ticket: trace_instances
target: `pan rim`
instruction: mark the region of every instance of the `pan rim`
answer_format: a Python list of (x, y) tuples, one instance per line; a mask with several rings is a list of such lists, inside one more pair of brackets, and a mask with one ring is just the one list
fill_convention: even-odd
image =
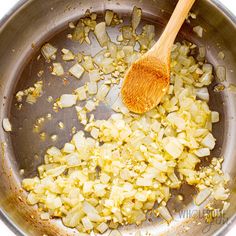
[[(12, 5), (14, 6), (8, 10), (2, 18), (0, 18), (0, 34), (2, 30), (7, 24), (15, 14), (28, 4), (29, 4), (33, 1), (31, 0), (18, 0), (16, 4)], [(25, 234), (14, 223), (9, 217), (7, 213), (0, 206), (0, 221), (2, 221), (8, 228), (11, 232), (18, 236), (24, 236)], [(236, 28), (236, 15), (235, 15), (219, 0), (212, 0), (208, 2), (212, 5), (212, 6), (216, 8), (229, 19), (234, 27)], [(230, 222), (220, 228), (215, 234), (215, 235), (222, 236), (229, 232), (234, 228), (234, 224), (236, 223), (236, 213), (230, 218)]]

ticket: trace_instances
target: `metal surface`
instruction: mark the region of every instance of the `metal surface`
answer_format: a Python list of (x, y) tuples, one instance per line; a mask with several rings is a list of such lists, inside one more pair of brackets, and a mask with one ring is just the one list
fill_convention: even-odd
[[(68, 22), (79, 19), (87, 9), (101, 13), (106, 9), (113, 9), (125, 18), (129, 19), (134, 5), (143, 8), (143, 23), (154, 22), (159, 36), (169, 18), (176, 2), (171, 0), (147, 0), (143, 1), (133, 0), (106, 1), (50, 0), (45, 1), (35, 0), (21, 1), (16, 9), (2, 21), (0, 32), (0, 98), (1, 102), (0, 117), (9, 117), (13, 126), (13, 132), (9, 134), (0, 129), (0, 140), (2, 144), (0, 155), (0, 200), (1, 212), (0, 217), (4, 219), (17, 235), (79, 235), (75, 230), (67, 229), (58, 220), (46, 221), (41, 221), (35, 208), (29, 207), (25, 202), (25, 194), (20, 187), (21, 178), (35, 175), (37, 166), (41, 163), (45, 150), (52, 145), (60, 147), (72, 137), (71, 129), (74, 125), (78, 130), (82, 128), (78, 124), (75, 112), (67, 109), (56, 113), (52, 111), (52, 103), (47, 103), (47, 97), (52, 95), (55, 99), (63, 93), (70, 92), (86, 81), (86, 76), (79, 82), (67, 75), (68, 82), (65, 86), (63, 81), (51, 75), (48, 68), (49, 64), (45, 63), (43, 59), (35, 60), (39, 54), (38, 49), (46, 40), (60, 48), (64, 47), (76, 51), (82, 51), (94, 55), (99, 49), (99, 45), (93, 42), (92, 47), (72, 42), (66, 38), (66, 34), (71, 31), (67, 28)], [(203, 235), (224, 234), (236, 221), (236, 202), (232, 200), (236, 197), (236, 173), (234, 169), (236, 162), (236, 154), (234, 149), (236, 141), (236, 99), (235, 95), (227, 91), (215, 94), (211, 86), (211, 109), (219, 111), (221, 116), (221, 122), (213, 126), (217, 141), (217, 145), (211, 156), (225, 156), (223, 168), (231, 177), (231, 205), (224, 218), (209, 225), (196, 217), (202, 217), (203, 209), (196, 208), (192, 203), (192, 199), (195, 193), (194, 189), (188, 186), (182, 187), (178, 192), (174, 192), (169, 204), (171, 211), (175, 210), (175, 219), (169, 226), (159, 219), (148, 221), (138, 227), (134, 225), (119, 229), (125, 235), (133, 234), (139, 229), (144, 232), (149, 232), (153, 235), (189, 235), (194, 234)], [(227, 69), (227, 83), (236, 83), (235, 75), (236, 65), (236, 50), (234, 39), (236, 32), (236, 22), (230, 14), (223, 10), (219, 3), (201, 0), (194, 5), (193, 11), (198, 14), (197, 20), (192, 20), (191, 25), (185, 24), (180, 33), (178, 40), (186, 39), (199, 45), (207, 46), (207, 59), (214, 65), (225, 65)], [(31, 86), (38, 80), (37, 73), (42, 68), (45, 72), (43, 76), (44, 86), (44, 94), (34, 106), (24, 103), (21, 111), (17, 110), (14, 96), (17, 91)], [(52, 113), (53, 119), (45, 121), (40, 132), (47, 132), (47, 137), (45, 141), (41, 141), (38, 133), (33, 133), (33, 125), (36, 119), (45, 115)], [(191, 27), (199, 24), (205, 29), (203, 38), (197, 38)], [(183, 209), (192, 213), (197, 209), (197, 216), (182, 218), (179, 213)], [(110, 113), (109, 108), (104, 106), (98, 112), (97, 117), (107, 117)], [(178, 202), (174, 197), (181, 192), (184, 196), (184, 203)], [(222, 49), (225, 54), (225, 60), (221, 60), (216, 56)], [(64, 121), (66, 129), (62, 130), (58, 129), (58, 121)], [(50, 138), (51, 134), (58, 134), (58, 142), (52, 142)], [(25, 169), (24, 177), (19, 174), (19, 169)], [(70, 63), (66, 63), (65, 68), (69, 67)], [(200, 220), (202, 224), (197, 224)], [(190, 226), (190, 230), (185, 229)]]

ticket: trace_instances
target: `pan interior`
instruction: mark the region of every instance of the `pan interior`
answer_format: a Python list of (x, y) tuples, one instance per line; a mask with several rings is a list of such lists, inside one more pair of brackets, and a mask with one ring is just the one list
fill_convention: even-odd
[[(36, 81), (43, 80), (43, 95), (37, 100), (36, 104), (32, 105), (24, 102), (20, 110), (15, 96), (13, 96), (9, 105), (11, 122), (14, 129), (10, 136), (10, 140), (14, 155), (14, 167), (16, 176), (19, 181), (23, 178), (37, 176), (37, 168), (43, 161), (44, 154), (47, 148), (51, 146), (56, 146), (62, 148), (63, 144), (71, 140), (73, 126), (77, 131), (83, 130), (83, 126), (78, 122), (76, 113), (74, 108), (63, 109), (58, 112), (54, 112), (52, 108), (54, 104), (48, 101), (50, 95), (54, 100), (62, 94), (66, 93), (70, 93), (75, 89), (84, 84), (88, 79), (85, 74), (80, 81), (69, 75), (59, 78), (51, 74), (50, 69), (51, 63), (46, 63), (42, 55), (39, 59), (40, 52), (40, 48), (46, 41), (60, 49), (64, 48), (72, 50), (74, 52), (80, 52), (94, 56), (101, 49), (94, 36), (90, 35), (91, 45), (82, 44), (82, 45), (67, 38), (68, 33), (73, 31), (67, 27), (69, 19), (65, 18), (60, 24), (48, 33), (41, 32), (42, 35), (32, 43), (32, 49), (27, 55), (20, 67), (18, 74), (14, 79), (14, 84), (11, 90), (11, 94), (15, 95), (19, 91), (32, 86)], [(185, 230), (187, 223), (196, 233), (204, 230), (204, 219), (200, 226), (196, 224), (200, 221), (194, 221), (193, 217), (181, 218), (179, 214), (180, 210), (195, 210), (192, 200), (196, 192), (194, 188), (184, 184), (178, 191), (172, 192), (172, 197), (168, 206), (176, 219), (169, 227), (160, 219), (149, 219), (145, 223), (138, 227), (133, 225), (121, 228), (122, 235), (129, 235), (140, 229), (144, 232), (149, 232), (153, 235), (159, 235), (163, 233), (166, 235), (173, 235), (177, 230), (180, 235)], [(197, 20), (191, 20), (191, 24), (185, 24), (182, 28), (177, 40), (181, 42), (185, 40), (195, 43), (199, 46), (205, 46), (207, 49), (207, 60), (215, 66), (221, 64), (227, 64), (227, 60), (221, 61), (217, 57), (218, 52), (227, 47), (215, 27), (207, 23), (200, 15)], [(213, 125), (213, 133), (217, 140), (217, 144), (211, 155), (219, 157), (225, 154), (227, 140), (229, 139), (228, 105), (230, 101), (230, 96), (227, 92), (217, 93), (213, 91), (213, 87), (218, 83), (215, 80), (209, 89), (210, 95), (210, 109), (220, 112), (220, 122)], [(173, 3), (160, 4), (161, 8), (154, 2), (155, 14), (151, 7), (151, 0), (147, 4), (134, 1), (132, 4), (143, 8), (143, 18), (138, 30), (141, 31), (142, 25), (147, 24), (155, 24), (157, 39), (162, 31), (169, 17)], [(129, 22), (132, 10), (132, 6), (123, 2), (118, 5), (114, 3), (107, 6), (122, 16), (125, 25)], [(109, 106), (103, 105), (98, 108), (95, 113), (96, 117), (103, 119), (108, 118), (112, 112)], [(193, 34), (191, 26), (201, 24), (206, 30), (206, 34), (202, 39)], [(44, 121), (40, 126), (40, 131), (35, 133), (34, 128), (36, 120), (43, 117)], [(56, 61), (61, 62), (65, 70), (68, 70), (73, 63), (64, 63), (59, 56)], [(113, 38), (117, 35), (118, 28), (114, 28), (109, 31), (109, 35)], [(206, 235), (216, 231), (221, 225), (216, 225), (206, 232)], [(100, 7), (93, 7), (92, 11), (98, 11), (102, 20), (103, 16), (104, 17)], [(78, 14), (74, 14), (69, 21), (79, 19), (82, 15)], [(178, 201), (176, 197), (180, 194), (184, 196), (184, 201)], [(63, 122), (65, 127), (63, 130), (58, 127), (59, 122)], [(57, 135), (58, 139), (54, 142), (51, 138), (52, 135)], [(225, 169), (230, 172), (230, 168), (226, 160)], [(40, 79), (38, 75), (39, 71), (45, 71)], [(46, 134), (45, 140), (40, 137), (41, 132)], [(209, 163), (209, 159), (203, 159), (203, 165)], [(20, 174), (20, 169), (24, 169), (24, 175)], [(54, 225), (59, 225), (59, 222), (53, 222)], [(111, 101), (115, 95), (111, 94)], [(187, 230), (186, 235), (191, 234)], [(74, 232), (66, 229), (70, 233)], [(230, 54), (227, 50), (226, 55)]]

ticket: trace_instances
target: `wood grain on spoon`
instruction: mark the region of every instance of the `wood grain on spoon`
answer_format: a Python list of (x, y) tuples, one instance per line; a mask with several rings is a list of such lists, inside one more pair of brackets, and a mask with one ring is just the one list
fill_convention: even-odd
[(170, 59), (171, 49), (175, 39), (195, 0), (179, 0), (177, 5), (164, 31), (159, 39), (153, 47), (147, 52), (138, 60), (134, 63), (131, 66), (126, 73), (121, 92), (123, 101), (130, 111), (137, 113), (143, 113), (150, 110), (156, 106), (161, 100), (168, 90), (170, 77)]

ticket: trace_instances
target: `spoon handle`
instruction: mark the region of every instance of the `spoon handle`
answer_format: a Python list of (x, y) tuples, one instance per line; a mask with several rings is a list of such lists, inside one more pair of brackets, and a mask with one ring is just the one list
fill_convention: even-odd
[(175, 39), (178, 33), (188, 14), (195, 0), (179, 0), (169, 21), (164, 31), (159, 39), (155, 45), (151, 48), (152, 54), (157, 53), (160, 55), (156, 55), (158, 58), (167, 59), (166, 57), (170, 52)]

